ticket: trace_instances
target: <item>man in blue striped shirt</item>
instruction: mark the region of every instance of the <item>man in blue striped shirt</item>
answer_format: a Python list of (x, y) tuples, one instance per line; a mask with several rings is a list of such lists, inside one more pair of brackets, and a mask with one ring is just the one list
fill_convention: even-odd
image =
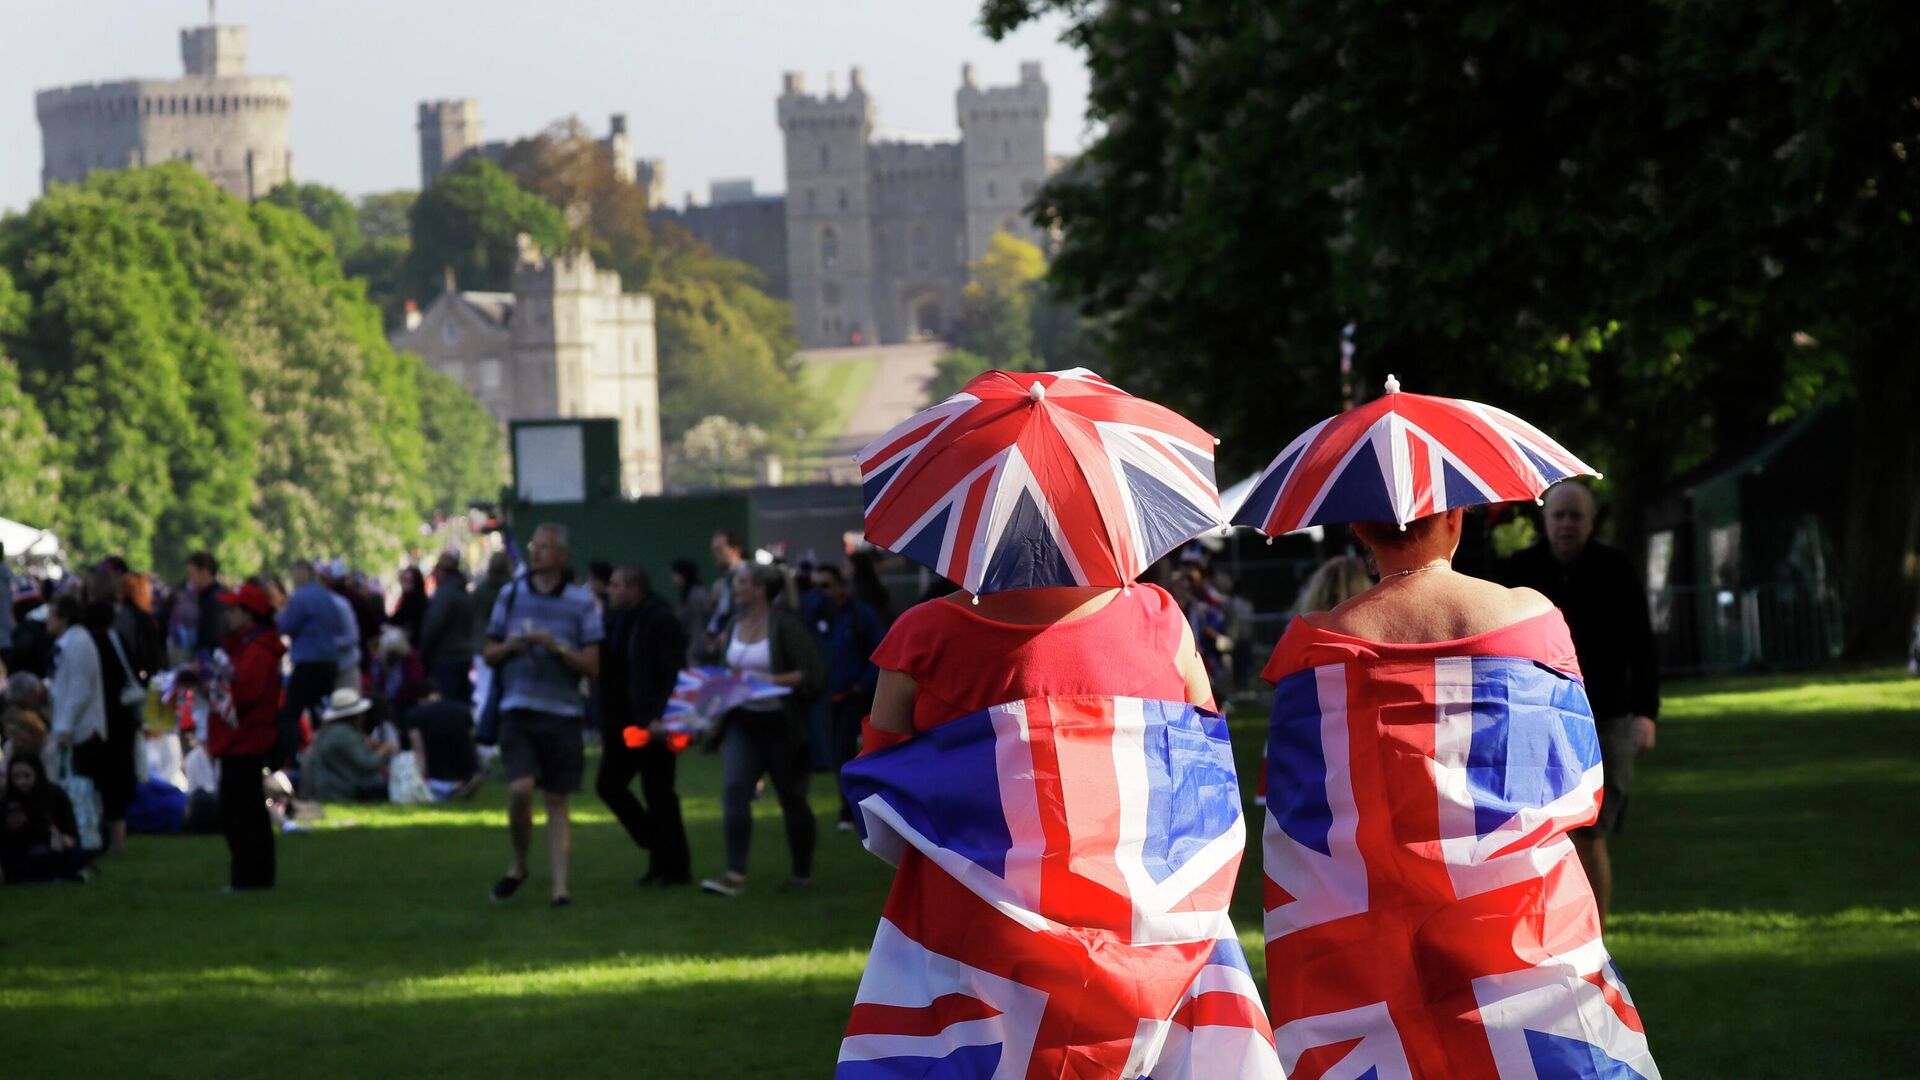
[(584, 766), (583, 734), (587, 699), (580, 682), (598, 677), (603, 621), (589, 589), (567, 583), (571, 541), (564, 526), (544, 524), (537, 527), (528, 545), (528, 574), (504, 588), (494, 603), (483, 656), (500, 685), (500, 749), (509, 782), (509, 828), (512, 856), (508, 872), (495, 884), (492, 894), (497, 902), (511, 898), (528, 875), (527, 858), (532, 832), (532, 798), (537, 786), (545, 800), (553, 906), (570, 905), (568, 878), (570, 845), (569, 796), (580, 789)]

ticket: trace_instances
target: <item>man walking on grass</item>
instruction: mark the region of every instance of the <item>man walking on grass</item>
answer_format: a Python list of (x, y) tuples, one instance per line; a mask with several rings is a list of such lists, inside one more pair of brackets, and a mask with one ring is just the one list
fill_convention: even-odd
[[(595, 789), (638, 847), (650, 851), (649, 868), (638, 884), (668, 886), (688, 884), (692, 880), (688, 844), (675, 786), (676, 759), (661, 723), (688, 648), (684, 632), (670, 605), (653, 593), (648, 575), (638, 567), (624, 566), (613, 571), (608, 588), (609, 631), (604, 650), (600, 686), (602, 753)], [(645, 745), (629, 747), (624, 736), (628, 727), (647, 731)], [(634, 776), (639, 775), (644, 803), (630, 791)]]
[(1570, 481), (1554, 486), (1543, 499), (1547, 541), (1518, 553), (1500, 569), (1503, 585), (1532, 587), (1547, 596), (1566, 617), (1597, 727), (1605, 781), (1597, 823), (1570, 834), (1593, 890), (1602, 923), (1609, 913), (1612, 885), (1608, 838), (1622, 831), (1636, 756), (1655, 746), (1655, 722), (1659, 709), (1658, 665), (1645, 588), (1624, 552), (1592, 539), (1597, 515), (1594, 497), (1585, 485)]
[(571, 542), (565, 527), (545, 523), (536, 529), (528, 546), (528, 574), (504, 588), (493, 606), (483, 657), (500, 683), (500, 751), (509, 784), (510, 866), (491, 892), (496, 902), (510, 899), (527, 877), (533, 820), (532, 803), (536, 787), (542, 794), (546, 812), (552, 905), (559, 908), (571, 904), (568, 880), (570, 845), (569, 796), (580, 789), (584, 768), (583, 722), (587, 707), (580, 680), (598, 677), (602, 619), (587, 588), (567, 584)]

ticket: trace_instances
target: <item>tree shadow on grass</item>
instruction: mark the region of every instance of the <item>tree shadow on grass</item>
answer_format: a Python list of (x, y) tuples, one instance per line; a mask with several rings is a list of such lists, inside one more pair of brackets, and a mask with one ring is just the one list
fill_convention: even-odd
[(35, 1037), (9, 1039), (9, 1075), (78, 1077), (134, 1075), (201, 1080), (208, 1076), (272, 1075), (285, 1078), (363, 1076), (456, 1077), (497, 1076), (555, 1077), (636, 1076), (651, 1078), (736, 1076), (815, 1078), (830, 1074), (854, 986), (850, 978), (729, 979), (636, 990), (557, 988), (508, 997), (481, 995), (422, 1001), (315, 1001), (295, 987), (200, 988), (188, 999), (133, 1000), (79, 1007), (73, 1005), (9, 1007), (5, 1026)]

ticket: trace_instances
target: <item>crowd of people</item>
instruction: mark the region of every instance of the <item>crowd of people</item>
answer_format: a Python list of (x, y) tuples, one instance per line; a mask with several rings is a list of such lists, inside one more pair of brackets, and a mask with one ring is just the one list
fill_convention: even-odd
[[(601, 746), (593, 790), (649, 862), (638, 883), (673, 887), (696, 881), (677, 789), (677, 754), (660, 734), (681, 669), (706, 666), (746, 673), (789, 692), (743, 703), (717, 719), (702, 741), (720, 757), (724, 850), (702, 888), (729, 897), (746, 889), (755, 800), (770, 796), (782, 811), (791, 890), (810, 885), (818, 828), (807, 799), (812, 775), (835, 774), (861, 750), (864, 719), (904, 715), (888, 680), (916, 667), (889, 639), (895, 608), (871, 551), (855, 551), (844, 564), (791, 564), (752, 557), (737, 534), (721, 531), (710, 543), (711, 580), (693, 558), (675, 559), (664, 591), (643, 568), (595, 562), (577, 581), (566, 530), (544, 525), (530, 535), (523, 574), (499, 551), (475, 580), (449, 551), (426, 572), (406, 567), (391, 593), (338, 560), (299, 563), (228, 586), (211, 554), (194, 554), (175, 588), (114, 558), (59, 581), (0, 579), (14, 600), (0, 614), (4, 642), (4, 881), (83, 881), (135, 831), (225, 833), (233, 854), (229, 889), (245, 891), (274, 885), (274, 834), (329, 803), (470, 798), (493, 770), (506, 776), (510, 858), (491, 895), (507, 901), (528, 877), (536, 792), (544, 812), (551, 903), (570, 904), (570, 799), (583, 788), (588, 734)], [(1548, 502), (1548, 542), (1501, 566), (1503, 581), (1535, 586), (1564, 607), (1590, 669), (1610, 785), (1603, 821), (1576, 837), (1604, 914), (1612, 885), (1605, 836), (1621, 828), (1633, 755), (1651, 746), (1658, 701), (1645, 619), (1617, 602), (1632, 571), (1591, 541), (1593, 502), (1584, 488), (1563, 488)], [(1192, 695), (1223, 705), (1253, 677), (1254, 609), (1198, 545), (1164, 561), (1148, 575), (1193, 646)], [(1371, 586), (1367, 562), (1348, 553), (1327, 560), (1299, 592), (1295, 613), (1329, 612)], [(836, 828), (851, 831), (854, 811), (842, 795)], [(966, 620), (978, 611), (944, 606), (928, 610)], [(937, 580), (921, 601), (952, 591)]]

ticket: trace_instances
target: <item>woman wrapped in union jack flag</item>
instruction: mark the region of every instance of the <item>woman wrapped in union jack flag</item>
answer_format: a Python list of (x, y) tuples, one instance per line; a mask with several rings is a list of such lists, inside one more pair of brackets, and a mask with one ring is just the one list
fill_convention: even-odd
[(1517, 417), (1475, 403), (1403, 394), (1391, 379), (1384, 397), (1325, 421), (1291, 443), (1258, 482), (1235, 520), (1273, 533), (1346, 520), (1370, 551), (1379, 582), (1328, 611), (1294, 618), (1263, 673), (1276, 687), (1268, 742), (1264, 858), (1268, 988), (1275, 1041), (1288, 1076), (1369, 1075), (1415, 1079), (1658, 1077), (1639, 1015), (1602, 942), (1599, 912), (1568, 832), (1596, 819), (1602, 788), (1598, 740), (1568, 625), (1545, 595), (1468, 577), (1451, 569), (1466, 505), (1536, 498), (1552, 483), (1594, 471)]
[(1160, 555), (1220, 523), (1211, 436), (1184, 419), (1079, 370), (1036, 374), (988, 373), (876, 442), (861, 455), (870, 541), (932, 567), (963, 589), (904, 611), (872, 656), (881, 672), (861, 756), (845, 768), (844, 787), (867, 847), (898, 867), (840, 1054), (840, 1077), (1002, 1076), (1280, 1077), (1259, 997), (1225, 913), (1245, 839), (1230, 747), (1188, 619), (1166, 589), (1132, 581)]

